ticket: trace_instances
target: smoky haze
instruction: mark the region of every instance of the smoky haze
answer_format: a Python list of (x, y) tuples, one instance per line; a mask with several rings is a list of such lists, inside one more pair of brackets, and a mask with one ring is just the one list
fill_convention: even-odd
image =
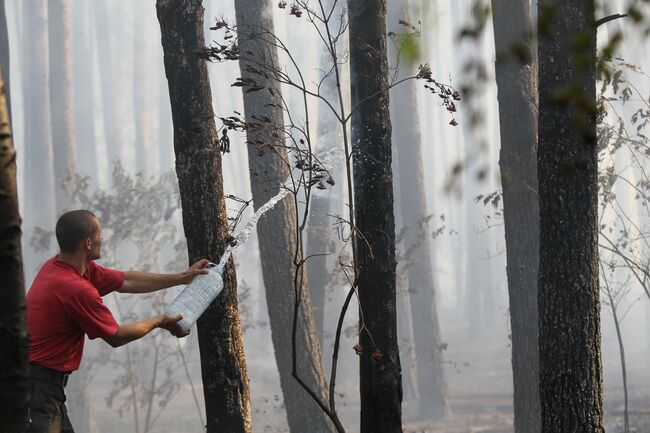
[[(406, 19), (419, 34), (415, 56), (402, 55), (398, 77), (428, 62), (434, 78), (459, 89), (471, 83), (477, 86), (470, 101), (460, 100), (457, 112), (451, 112), (417, 80), (391, 89), (394, 185), (398, 268), (397, 300), (398, 332), (402, 374), (404, 431), (461, 432), (513, 432), (513, 388), (510, 321), (501, 179), (499, 102), (495, 74), (495, 44), (491, 18), (479, 37), (460, 40), (457, 33), (472, 20), (472, 0), (388, 2), (388, 30), (397, 34), (410, 28), (397, 22)], [(155, 0), (4, 0), (10, 57), (9, 75), (12, 122), (17, 158), (26, 290), (42, 263), (58, 251), (52, 233), (57, 217), (66, 209), (85, 207), (97, 212), (106, 230), (102, 264), (124, 270), (137, 269), (155, 272), (179, 272), (188, 266), (175, 171), (173, 125)], [(598, 87), (608, 99), (599, 132), (602, 320), (605, 419), (608, 432), (622, 432), (624, 404), (620, 342), (624, 347), (630, 413), (647, 409), (650, 392), (646, 361), (650, 355), (650, 298), (647, 291), (649, 217), (646, 196), (648, 186), (648, 143), (643, 134), (650, 88), (647, 40), (619, 19), (599, 28), (599, 43), (603, 46), (615, 31), (625, 35), (612, 66), (623, 71), (618, 86)], [(115, 350), (102, 341), (86, 341), (83, 364), (68, 386), (68, 407), (77, 433), (148, 432), (201, 432), (206, 424), (196, 329), (188, 338), (177, 341), (162, 331)], [(253, 431), (281, 432), (289, 429), (272, 339), (257, 235), (236, 252), (240, 310), (251, 391)], [(327, 253), (306, 263), (317, 332), (326, 381), (330, 371), (336, 321), (346, 293), (346, 282), (336, 262), (349, 254), (332, 215), (347, 215), (346, 176), (343, 166), (332, 171), (336, 184), (314, 192), (306, 246), (309, 255)], [(271, 7), (276, 35), (286, 43), (309, 86), (317, 86), (330, 61), (306, 15), (296, 17), (273, 1)], [(357, 342), (358, 306), (354, 297), (343, 327), (337, 384), (337, 408), (347, 431), (359, 431), (359, 359), (353, 348)], [(324, 103), (310, 99), (311, 123), (305, 124), (302, 95), (284, 85), (285, 100), (296, 121), (317, 137), (317, 151), (341, 141), (340, 127)], [(241, 75), (238, 62), (208, 63), (215, 116), (226, 117), (245, 112), (241, 88), (231, 86)], [(222, 156), (225, 193), (248, 201), (252, 198), (245, 133), (230, 131), (230, 152)], [(104, 300), (120, 323), (161, 312), (182, 288), (173, 288), (165, 293), (141, 297), (108, 295)], [(206, 44), (220, 38), (211, 28), (218, 17), (235, 22), (235, 2), (203, 1)], [(344, 106), (350, 109), (348, 43), (346, 36), (339, 41)], [(472, 60), (485, 66), (485, 79), (477, 81), (465, 65)], [(625, 11), (625, 1), (610, 2), (598, 16)], [(325, 98), (338, 99), (334, 84), (327, 79), (320, 89)], [(229, 216), (237, 217), (242, 201), (227, 200)], [(252, 205), (241, 213), (243, 224), (252, 214)], [(624, 104), (620, 99), (622, 88), (630, 88)], [(281, 53), (279, 63), (288, 66), (289, 58)], [(637, 425), (650, 425), (640, 414)], [(388, 55), (392, 66), (398, 56)]]

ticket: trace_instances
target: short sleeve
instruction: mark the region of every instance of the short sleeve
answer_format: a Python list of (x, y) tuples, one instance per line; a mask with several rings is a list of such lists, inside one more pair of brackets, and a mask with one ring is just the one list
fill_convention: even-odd
[(64, 306), (66, 312), (70, 318), (80, 326), (90, 339), (94, 339), (99, 337), (104, 338), (112, 337), (118, 331), (118, 325), (109, 309), (104, 304), (100, 296), (91, 286), (76, 293), (65, 301)]
[(119, 289), (123, 286), (125, 277), (124, 272), (106, 268), (93, 262), (92, 261), (88, 269), (88, 279), (97, 289), (100, 296), (104, 296), (114, 291)]

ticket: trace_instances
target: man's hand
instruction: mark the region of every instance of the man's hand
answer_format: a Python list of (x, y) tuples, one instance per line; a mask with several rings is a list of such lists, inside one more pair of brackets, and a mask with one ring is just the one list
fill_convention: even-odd
[(207, 274), (209, 270), (204, 268), (210, 263), (207, 259), (201, 259), (193, 264), (185, 271), (180, 274), (181, 284), (189, 284), (194, 278), (196, 276), (200, 274)]
[(200, 259), (189, 268), (181, 273), (167, 274), (150, 273), (137, 271), (127, 271), (124, 273), (125, 277), (124, 283), (118, 292), (125, 293), (148, 293), (174, 286), (188, 284), (192, 281), (195, 276), (208, 273), (208, 269), (204, 269), (210, 262), (206, 259)]
[(190, 330), (185, 331), (176, 323), (182, 319), (184, 315), (180, 314), (174, 316), (168, 315), (163, 315), (159, 316), (159, 322), (158, 327), (168, 330), (170, 333), (178, 338), (182, 338), (190, 334)]

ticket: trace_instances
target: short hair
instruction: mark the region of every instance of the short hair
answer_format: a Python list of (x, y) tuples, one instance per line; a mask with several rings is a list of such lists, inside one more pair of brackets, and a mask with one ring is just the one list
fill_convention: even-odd
[(95, 224), (96, 217), (91, 211), (85, 210), (73, 210), (65, 213), (58, 219), (55, 230), (56, 236), (61, 252), (68, 253), (74, 253), (79, 246), (80, 242), (93, 236), (97, 228)]

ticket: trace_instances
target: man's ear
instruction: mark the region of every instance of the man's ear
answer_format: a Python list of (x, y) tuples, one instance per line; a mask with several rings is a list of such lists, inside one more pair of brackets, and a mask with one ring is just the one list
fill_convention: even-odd
[(91, 250), (92, 248), (92, 240), (90, 238), (86, 238), (84, 241), (84, 246), (86, 250)]

